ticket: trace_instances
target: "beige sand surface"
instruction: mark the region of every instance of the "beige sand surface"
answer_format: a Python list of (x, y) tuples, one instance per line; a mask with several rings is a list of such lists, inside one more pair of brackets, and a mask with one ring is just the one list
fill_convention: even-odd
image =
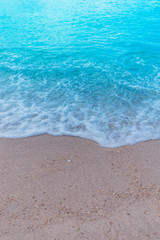
[(74, 137), (56, 137), (44, 135), (23, 139), (0, 139), (0, 239), (7, 240), (78, 240), (82, 239), (97, 240), (121, 239), (125, 240), (136, 239), (145, 239), (149, 240), (160, 239), (160, 141), (150, 141), (129, 146), (113, 149), (102, 148), (92, 141)]

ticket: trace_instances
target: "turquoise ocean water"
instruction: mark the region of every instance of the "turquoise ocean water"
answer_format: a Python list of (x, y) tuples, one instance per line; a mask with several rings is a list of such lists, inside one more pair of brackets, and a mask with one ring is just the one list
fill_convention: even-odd
[(106, 147), (114, 147), (127, 144), (133, 144), (140, 141), (160, 138), (160, 0), (154, 0), (58, 0), (0, 0), (0, 137), (15, 138), (37, 135), (45, 133), (56, 135), (73, 135), (91, 139)]

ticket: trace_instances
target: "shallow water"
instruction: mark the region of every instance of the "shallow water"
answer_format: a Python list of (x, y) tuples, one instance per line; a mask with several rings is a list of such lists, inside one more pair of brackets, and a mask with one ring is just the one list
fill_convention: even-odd
[(96, 141), (102, 146), (113, 147), (128, 144), (133, 144), (140, 141), (160, 138), (160, 2), (155, 0), (127, 0), (112, 0), (108, 1), (104, 0), (27, 0), (0, 0), (0, 137), (18, 138), (46, 133), (54, 135), (71, 135), (85, 137)]

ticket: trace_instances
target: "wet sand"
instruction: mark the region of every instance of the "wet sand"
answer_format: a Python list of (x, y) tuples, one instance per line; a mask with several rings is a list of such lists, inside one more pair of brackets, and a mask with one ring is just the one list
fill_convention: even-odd
[(111, 240), (150, 239), (148, 240), (160, 239), (160, 141), (149, 141), (130, 146), (111, 149), (101, 147), (97, 144), (89, 140), (75, 137), (55, 137), (47, 135), (33, 137), (22, 139), (0, 139), (0, 239), (5, 240), (71, 240), (89, 239), (90, 240)]

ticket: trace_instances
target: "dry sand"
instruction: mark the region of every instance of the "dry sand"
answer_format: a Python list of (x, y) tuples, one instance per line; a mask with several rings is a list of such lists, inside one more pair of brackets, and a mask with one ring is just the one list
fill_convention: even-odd
[(136, 239), (145, 239), (149, 240), (160, 239), (160, 141), (150, 141), (130, 146), (112, 149), (104, 148), (89, 140), (73, 137), (55, 137), (46, 135), (22, 139), (0, 139), (0, 239), (5, 240), (78, 240), (82, 239), (97, 240), (121, 239), (125, 240)]

